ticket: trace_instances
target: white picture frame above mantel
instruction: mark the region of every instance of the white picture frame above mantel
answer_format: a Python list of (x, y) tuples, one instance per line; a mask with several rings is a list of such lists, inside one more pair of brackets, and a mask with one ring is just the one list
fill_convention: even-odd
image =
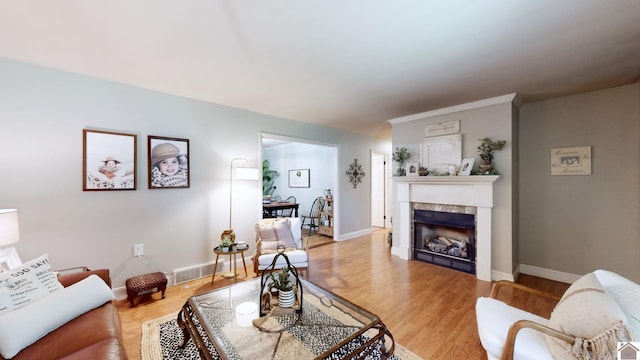
[(429, 170), (436, 169), (450, 165), (458, 166), (461, 162), (462, 146), (462, 134), (454, 134), (450, 135), (426, 138), (420, 140), (421, 164)]

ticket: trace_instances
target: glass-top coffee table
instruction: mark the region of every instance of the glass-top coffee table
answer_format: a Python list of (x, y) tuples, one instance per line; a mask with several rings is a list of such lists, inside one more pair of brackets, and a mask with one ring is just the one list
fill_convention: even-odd
[[(178, 316), (177, 321), (184, 334), (183, 348), (192, 338), (203, 359), (339, 359), (386, 358), (392, 356), (395, 346), (393, 337), (381, 320), (375, 315), (330, 292), (319, 287), (301, 278), (303, 290), (303, 301), (302, 316), (297, 316), (294, 312), (275, 308), (269, 316), (258, 320), (264, 330), (259, 330), (244, 311), (248, 304), (259, 312), (260, 278), (254, 279), (191, 297), (184, 305)], [(278, 330), (264, 332), (265, 328)], [(254, 311), (252, 318), (258, 317)]]

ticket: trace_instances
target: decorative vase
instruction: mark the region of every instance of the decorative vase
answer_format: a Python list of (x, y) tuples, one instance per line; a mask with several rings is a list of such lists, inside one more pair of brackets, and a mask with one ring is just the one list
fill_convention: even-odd
[(229, 228), (224, 230), (221, 235), (221, 240), (222, 240), (227, 237), (229, 238), (232, 244), (235, 242), (235, 233), (233, 229)]
[(282, 307), (283, 308), (287, 308), (292, 307), (295, 303), (295, 294), (294, 290), (282, 291), (284, 290), (279, 290), (278, 295), (278, 306)]
[(222, 252), (229, 252), (229, 249), (231, 248), (227, 247), (223, 247), (221, 248)]
[(491, 163), (492, 162), (484, 162), (484, 163), (479, 165), (479, 168), (483, 176), (484, 175), (489, 175), (494, 169)]

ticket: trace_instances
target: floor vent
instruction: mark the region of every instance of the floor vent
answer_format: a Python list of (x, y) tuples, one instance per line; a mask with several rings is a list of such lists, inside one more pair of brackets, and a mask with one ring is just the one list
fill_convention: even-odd
[[(173, 270), (173, 285), (175, 285), (189, 281), (205, 277), (212, 275), (214, 263), (207, 263), (179, 269)], [(220, 270), (222, 261), (219, 261), (218, 267)]]

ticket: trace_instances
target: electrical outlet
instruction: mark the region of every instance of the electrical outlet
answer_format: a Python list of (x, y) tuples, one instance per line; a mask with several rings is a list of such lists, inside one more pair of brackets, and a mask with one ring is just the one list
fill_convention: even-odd
[(144, 251), (143, 244), (135, 244), (133, 247), (133, 255), (137, 257), (143, 256)]

